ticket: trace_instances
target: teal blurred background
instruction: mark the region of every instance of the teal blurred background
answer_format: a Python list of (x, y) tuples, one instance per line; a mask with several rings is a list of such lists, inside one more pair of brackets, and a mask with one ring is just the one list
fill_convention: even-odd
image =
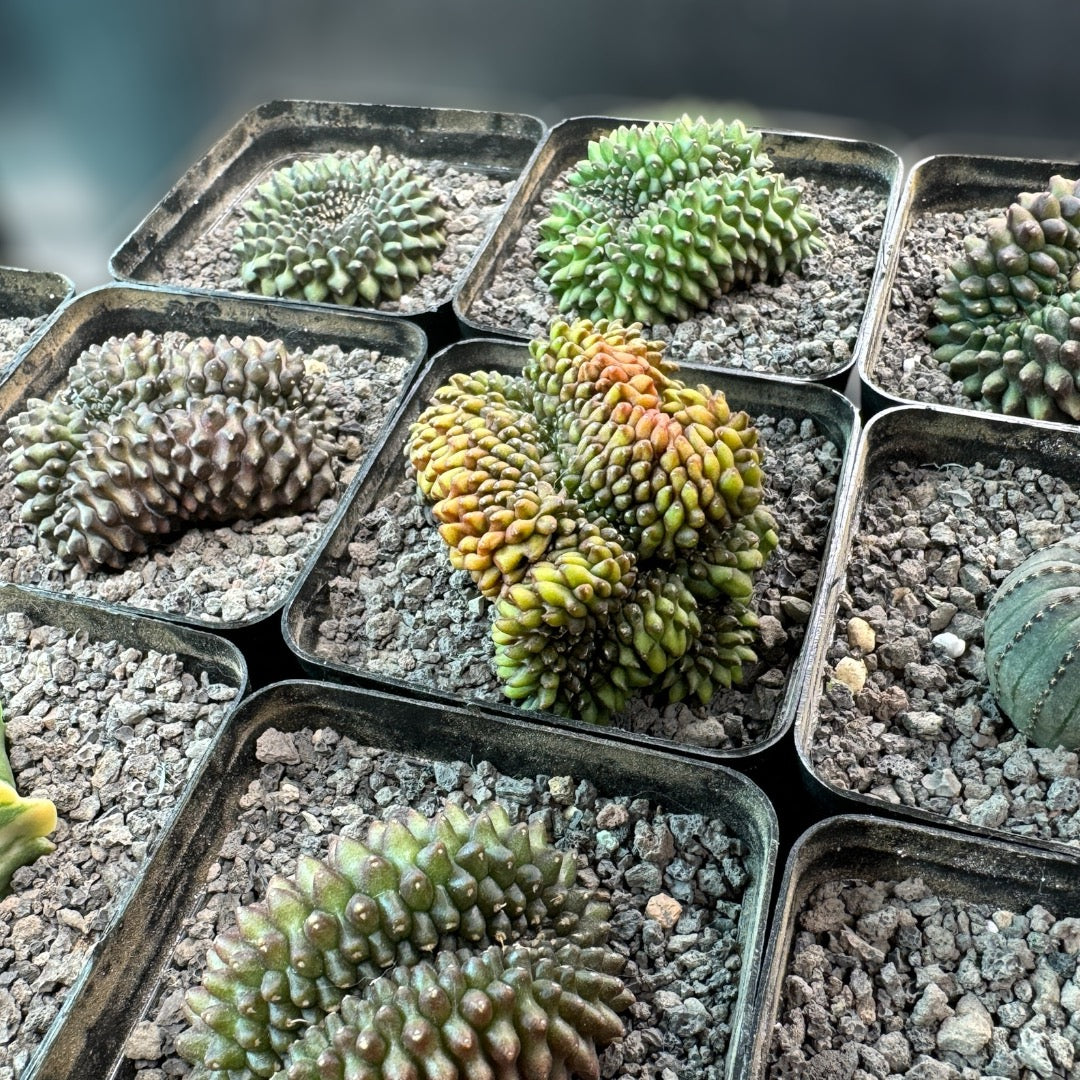
[(1080, 4), (1061, 0), (1024, 8), (992, 0), (909, 0), (905, 3), (808, 0), (666, 0), (662, 5), (634, 0), (550, 0), (539, 6), (516, 0), (399, 0), (393, 3), (329, 0), (190, 0), (170, 4), (141, 0), (3, 0), (0, 4), (0, 264), (67, 273), (81, 290), (106, 281), (108, 257), (182, 172), (249, 108), (277, 97), (460, 107), (529, 112), (549, 122), (586, 113), (640, 117), (691, 111), (886, 143), (909, 165), (929, 152), (986, 152), (1080, 160), (1080, 142), (1068, 55), (1080, 29)]

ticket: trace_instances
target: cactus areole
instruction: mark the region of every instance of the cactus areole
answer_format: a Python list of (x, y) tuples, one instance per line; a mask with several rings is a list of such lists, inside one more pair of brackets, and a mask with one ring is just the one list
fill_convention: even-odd
[(1039, 746), (1080, 749), (1080, 537), (1071, 537), (1034, 553), (1003, 580), (988, 608), (984, 628), (987, 678), (996, 704), (1018, 730)]

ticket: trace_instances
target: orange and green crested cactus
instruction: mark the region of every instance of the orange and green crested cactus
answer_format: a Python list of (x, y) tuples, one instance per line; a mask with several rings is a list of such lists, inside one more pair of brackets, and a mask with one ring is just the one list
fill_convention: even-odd
[(494, 664), (507, 696), (523, 705), (606, 723), (636, 692), (707, 702), (715, 689), (741, 679), (742, 663), (753, 660), (754, 615), (750, 604), (754, 575), (777, 542), (773, 519), (762, 507), (761, 448), (747, 414), (730, 410), (722, 393), (683, 385), (660, 343), (643, 338), (640, 324), (555, 322), (547, 339), (534, 341), (520, 377), (481, 371), (452, 378), (413, 426), (409, 452), (420, 492), (429, 502), (454, 566), (469, 571), (481, 592), (493, 601)]
[(567, 189), (553, 200), (548, 217), (540, 223), (539, 273), (559, 303), (559, 312), (653, 323), (685, 319), (737, 285), (777, 277), (822, 247), (816, 218), (799, 205), (800, 191), (777, 172), (761, 148), (761, 134), (749, 132), (739, 120), (728, 124), (684, 117), (673, 123), (622, 126), (588, 145), (588, 155), (567, 174)]

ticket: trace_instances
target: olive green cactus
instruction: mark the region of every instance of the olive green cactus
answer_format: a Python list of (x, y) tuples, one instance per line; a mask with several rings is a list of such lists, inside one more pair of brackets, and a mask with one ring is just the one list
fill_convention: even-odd
[(619, 977), (623, 958), (607, 949), (503, 947), (493, 946), (479, 954), (443, 952), (433, 962), (395, 968), (371, 984), (363, 995), (344, 998), (340, 1011), (307, 1031), (286, 1054), (283, 1080), (482, 1080), (497, 1076), (541, 1080), (570, 1076), (599, 1080), (600, 1070), (596, 1047), (621, 1038), (625, 1030), (618, 1014), (634, 1000)]
[(233, 250), (241, 259), (241, 276), (247, 287), (264, 295), (345, 305), (374, 305), (383, 299), (397, 300), (432, 267), (432, 259), (446, 245), (441, 226), (446, 216), (435, 195), (409, 167), (376, 146), (367, 151), (328, 154), (299, 160), (275, 172), (242, 207), (245, 218), (236, 231), (237, 242)]
[(984, 631), (986, 669), (990, 690), (999, 708), (1026, 737), (1039, 746), (1080, 749), (1080, 619), (1080, 537), (1070, 537), (1032, 554), (1002, 581), (986, 611)]
[(294, 878), (273, 877), (262, 900), (237, 910), (236, 925), (219, 935), (209, 953), (202, 984), (187, 992), (186, 1011), (191, 1027), (176, 1040), (179, 1054), (221, 1080), (272, 1076), (281, 1066), (281, 1058), (303, 1030), (341, 1007), (346, 990), (367, 984), (392, 964), (417, 964), (421, 955), (441, 947), (448, 938), (484, 945), (509, 941), (545, 930), (570, 943), (590, 947), (606, 938), (610, 910), (602, 900), (574, 884), (577, 864), (573, 853), (556, 851), (547, 842), (541, 821), (513, 824), (502, 807), (495, 803), (473, 818), (451, 804), (432, 820), (410, 810), (397, 819), (372, 823), (365, 843), (338, 835), (325, 862), (301, 856)]
[(588, 155), (566, 175), (568, 190), (557, 195), (540, 227), (541, 240), (536, 249), (540, 275), (559, 302), (559, 311), (593, 319), (608, 318), (649, 323), (686, 319), (734, 286), (777, 277), (823, 246), (816, 218), (799, 205), (800, 192), (781, 175), (770, 171), (772, 163), (760, 146), (761, 134), (748, 132), (741, 122), (711, 124), (685, 116), (677, 122), (624, 126), (589, 144)]
[(722, 394), (681, 384), (660, 343), (646, 340), (639, 324), (583, 321), (553, 324), (549, 339), (534, 341), (521, 376), (479, 372), (453, 377), (414, 424), (409, 452), (419, 491), (429, 502), (454, 566), (470, 573), (481, 592), (492, 600), (494, 666), (506, 695), (522, 705), (606, 723), (638, 691), (707, 702), (715, 688), (740, 680), (744, 662), (752, 661), (755, 618), (750, 607), (753, 576), (777, 542), (774, 519), (762, 508), (761, 448), (747, 414), (732, 412)]
[(167, 338), (147, 332), (92, 347), (75, 360), (65, 386), (50, 403), (30, 398), (26, 410), (8, 420), (9, 439), (5, 442), (22, 522), (36, 526), (39, 539), (55, 552), (63, 565), (79, 564), (84, 570), (122, 566), (130, 555), (146, 551), (150, 540), (192, 523), (233, 521), (288, 509), (298, 512), (311, 509), (336, 489), (332, 436), (337, 420), (326, 404), (321, 379), (306, 370), (302, 353), (289, 354), (282, 343), (254, 338), (195, 339), (178, 348)]
[(9, 893), (12, 874), (19, 868), (54, 850), (55, 846), (47, 837), (57, 825), (56, 808), (50, 800), (41, 798), (27, 798), (19, 796), (15, 788), (13, 774), (6, 751), (5, 724), (0, 713), (0, 899)]
[(1080, 182), (1054, 175), (1046, 192), (1020, 194), (1003, 217), (989, 220), (985, 236), (967, 236), (964, 255), (947, 268), (931, 310), (936, 323), (926, 332), (935, 356), (980, 407), (1010, 415), (1057, 421), (1080, 420), (1080, 395), (1075, 380), (1080, 323), (1070, 326), (1080, 311)]

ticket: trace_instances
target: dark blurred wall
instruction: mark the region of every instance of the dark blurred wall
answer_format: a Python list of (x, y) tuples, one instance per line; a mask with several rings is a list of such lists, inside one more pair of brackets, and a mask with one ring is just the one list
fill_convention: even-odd
[(587, 111), (631, 115), (670, 106), (738, 110), (754, 121), (878, 139), (912, 160), (923, 152), (950, 148), (1080, 158), (1066, 49), (1080, 30), (1080, 5), (1063, 0), (1025, 8), (995, 0), (908, 0), (904, 3), (808, 0), (733, 1), (549, 0), (541, 6), (513, 0), (400, 0), (388, 4), (327, 0), (190, 0), (173, 4), (131, 0), (5, 0), (0, 7), (0, 261), (67, 272), (82, 289), (107, 279), (107, 256), (186, 167), (247, 108), (278, 96), (461, 106), (533, 112), (550, 122)]

